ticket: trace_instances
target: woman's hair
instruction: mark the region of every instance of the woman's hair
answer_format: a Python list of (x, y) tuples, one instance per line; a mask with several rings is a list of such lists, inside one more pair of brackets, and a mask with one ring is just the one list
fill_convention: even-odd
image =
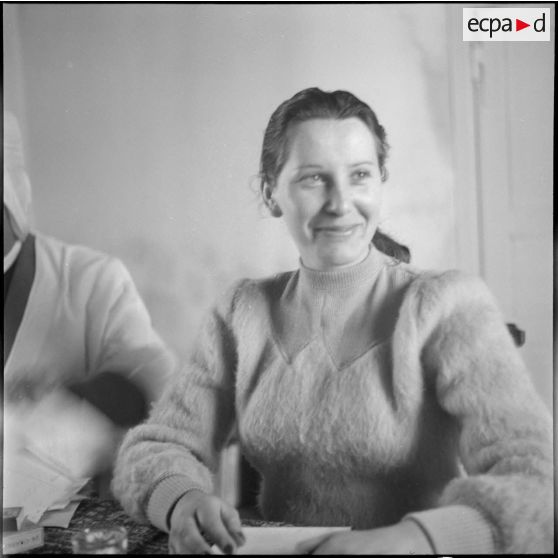
[[(365, 103), (348, 91), (338, 90), (331, 92), (326, 92), (314, 87), (302, 90), (281, 104), (273, 113), (265, 130), (260, 161), (260, 187), (263, 194), (264, 184), (274, 187), (277, 179), (286, 161), (288, 153), (288, 129), (293, 124), (317, 118), (337, 119), (358, 118), (369, 128), (375, 140), (379, 165), (383, 182), (388, 178), (385, 164), (389, 148), (384, 128), (379, 122), (373, 110)], [(378, 229), (372, 240), (377, 249), (401, 261), (410, 262), (410, 253), (407, 247), (399, 244)]]

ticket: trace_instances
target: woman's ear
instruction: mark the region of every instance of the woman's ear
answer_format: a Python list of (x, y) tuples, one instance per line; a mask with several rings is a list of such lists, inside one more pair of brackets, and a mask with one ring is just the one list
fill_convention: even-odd
[(273, 217), (282, 217), (282, 212), (273, 195), (273, 189), (267, 181), (263, 186), (262, 191), (263, 198), (265, 203)]
[(385, 166), (384, 165), (381, 169), (381, 180), (382, 182), (386, 182), (388, 178), (388, 172)]

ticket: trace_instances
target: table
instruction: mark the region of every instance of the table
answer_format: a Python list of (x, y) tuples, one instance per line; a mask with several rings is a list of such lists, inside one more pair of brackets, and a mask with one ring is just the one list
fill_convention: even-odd
[[(30, 553), (35, 554), (72, 554), (71, 538), (73, 534), (87, 527), (93, 527), (97, 524), (107, 524), (115, 526), (124, 526), (128, 532), (128, 554), (168, 554), (168, 535), (152, 526), (139, 524), (128, 516), (117, 502), (113, 500), (103, 500), (96, 498), (88, 498), (81, 502), (72, 519), (68, 528), (45, 527), (45, 544), (40, 548), (33, 549)], [(241, 511), (242, 523), (246, 526), (258, 526), (271, 525), (268, 522), (245, 515)]]
[(93, 527), (97, 524), (105, 524), (123, 526), (128, 530), (128, 554), (168, 554), (168, 535), (149, 525), (140, 525), (126, 514), (118, 503), (113, 500), (102, 500), (94, 498), (89, 498), (82, 501), (76, 511), (68, 528), (50, 527), (44, 527), (45, 546), (31, 550), (32, 554), (72, 554), (71, 536), (86, 527)]

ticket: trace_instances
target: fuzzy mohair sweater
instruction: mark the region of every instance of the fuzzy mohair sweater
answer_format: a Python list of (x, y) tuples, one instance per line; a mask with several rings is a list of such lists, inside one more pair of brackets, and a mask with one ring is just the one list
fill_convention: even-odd
[(230, 289), (210, 313), (190, 361), (167, 388), (147, 422), (129, 432), (121, 447), (113, 481), (113, 491), (131, 516), (168, 532), (168, 514), (179, 497), (194, 486), (211, 493), (219, 453), (234, 427), (248, 461), (263, 475), (259, 504), (264, 518), (299, 525), (348, 525), (361, 529), (390, 525), (403, 519), (417, 522), (438, 554), (553, 552), (553, 497), (552, 424), (490, 293), (480, 279), (458, 272), (423, 272), (388, 258), (373, 248), (365, 262), (334, 272), (318, 272), (304, 268), (262, 280), (243, 280)]

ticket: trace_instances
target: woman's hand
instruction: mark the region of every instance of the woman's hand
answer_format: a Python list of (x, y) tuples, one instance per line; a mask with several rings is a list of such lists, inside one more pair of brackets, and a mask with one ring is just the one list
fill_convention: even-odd
[(170, 523), (169, 554), (212, 554), (211, 547), (216, 544), (224, 554), (233, 554), (238, 546), (244, 544), (245, 540), (241, 527), (240, 519), (236, 509), (217, 497), (198, 490), (190, 490), (177, 502), (172, 513)]
[(346, 531), (318, 536), (298, 544), (295, 552), (302, 554), (433, 554), (434, 550), (420, 528), (412, 520), (406, 520), (392, 526), (368, 530)]

